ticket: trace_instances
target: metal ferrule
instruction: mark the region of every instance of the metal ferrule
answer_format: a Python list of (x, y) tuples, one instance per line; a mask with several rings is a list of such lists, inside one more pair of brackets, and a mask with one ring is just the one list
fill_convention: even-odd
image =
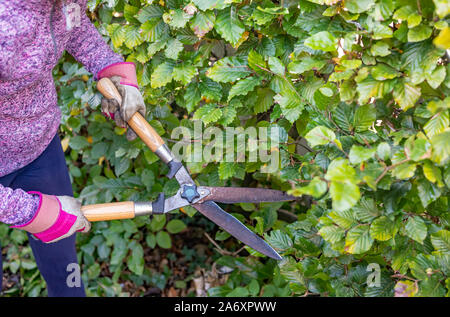
[(166, 164), (167, 164), (171, 161), (172, 161), (174, 157), (170, 150), (166, 144), (162, 144), (154, 153)]
[(152, 206), (152, 202), (135, 202), (134, 206), (135, 208), (135, 216), (139, 216), (152, 214), (153, 209)]

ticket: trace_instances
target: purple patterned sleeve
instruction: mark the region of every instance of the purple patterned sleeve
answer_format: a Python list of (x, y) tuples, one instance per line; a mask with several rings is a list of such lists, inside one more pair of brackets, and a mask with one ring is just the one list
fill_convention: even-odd
[(19, 225), (27, 222), (32, 219), (39, 206), (39, 196), (31, 195), (20, 189), (14, 190), (8, 187), (4, 187), (0, 184), (0, 222), (2, 222), (13, 225)]
[(66, 50), (88, 69), (87, 70), (93, 74), (95, 79), (97, 79), (97, 73), (104, 68), (114, 63), (123, 62), (123, 58), (112, 50), (103, 39), (98, 31), (85, 14), (83, 14), (81, 18), (81, 25), (73, 29), (71, 37), (66, 47)]

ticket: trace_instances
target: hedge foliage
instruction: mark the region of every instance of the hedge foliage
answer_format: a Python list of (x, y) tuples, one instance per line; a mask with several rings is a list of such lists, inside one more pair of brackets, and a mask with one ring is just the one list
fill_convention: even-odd
[[(449, 222), (450, 150), (449, 108), (450, 68), (446, 50), (450, 48), (449, 3), (445, 0), (289, 0), (282, 1), (186, 0), (90, 0), (88, 13), (115, 50), (137, 64), (139, 84), (148, 106), (148, 120), (171, 145), (173, 129), (181, 125), (193, 131), (195, 120), (201, 120), (204, 127), (275, 127), (281, 137), (280, 151), (280, 170), (268, 174), (259, 171), (264, 162), (208, 162), (186, 163), (198, 184), (214, 186), (257, 186), (285, 190), (300, 197), (297, 202), (259, 205), (243, 204), (226, 207), (279, 251), (284, 260), (279, 263), (261, 256), (248, 248), (237, 256), (213, 254), (216, 265), (232, 270), (225, 284), (208, 289), (208, 295), (237, 296), (445, 296), (449, 294), (450, 242)], [(127, 142), (123, 130), (105, 119), (99, 112), (99, 97), (87, 72), (67, 55), (55, 72), (64, 116), (61, 131), (75, 190), (85, 203), (153, 199), (162, 191), (169, 195), (177, 191), (177, 182), (164, 177), (168, 169), (139, 141)], [(80, 256), (90, 295), (124, 295), (123, 280), (132, 280), (135, 285), (167, 287), (169, 282), (182, 289), (191, 278), (173, 281), (174, 273), (165, 267), (159, 271), (150, 270), (145, 263), (146, 250), (171, 249), (178, 232), (201, 223), (220, 245), (237, 251), (240, 244), (187, 207), (167, 216), (95, 224), (92, 234), (79, 236)], [(185, 247), (183, 255), (192, 277), (196, 266), (208, 266), (202, 257)], [(36, 278), (29, 288), (41, 293), (42, 282)], [(22, 264), (15, 269), (31, 275), (36, 273)], [(280, 209), (295, 218), (288, 222), (281, 216)]]

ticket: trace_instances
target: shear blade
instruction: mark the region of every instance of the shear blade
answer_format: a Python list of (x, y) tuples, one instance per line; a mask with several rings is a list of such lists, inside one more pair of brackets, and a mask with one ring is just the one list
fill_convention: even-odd
[(295, 200), (296, 197), (288, 195), (282, 191), (263, 188), (251, 188), (229, 187), (203, 187), (210, 191), (210, 194), (203, 201), (214, 201), (222, 203), (250, 203), (271, 202), (286, 201)]
[(281, 256), (270, 246), (262, 239), (250, 230), (233, 216), (226, 212), (215, 203), (211, 201), (205, 201), (207, 202), (191, 205), (201, 213), (236, 238), (257, 251), (267, 256), (276, 260), (282, 260)]

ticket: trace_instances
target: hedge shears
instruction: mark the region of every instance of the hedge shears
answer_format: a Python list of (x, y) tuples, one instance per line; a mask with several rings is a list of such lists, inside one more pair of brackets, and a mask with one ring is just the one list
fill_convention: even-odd
[[(141, 114), (136, 113), (127, 123), (149, 148), (169, 167), (168, 178), (175, 178), (181, 186), (175, 195), (167, 198), (162, 192), (154, 202), (131, 202), (133, 201), (88, 205), (82, 207), (82, 212), (89, 221), (100, 221), (133, 218), (137, 216), (157, 214), (164, 214), (176, 209), (190, 205), (202, 214), (236, 238), (260, 253), (277, 260), (281, 260), (280, 255), (260, 237), (251, 231), (236, 218), (222, 209), (216, 202), (225, 204), (240, 203), (254, 203), (288, 201), (296, 199), (282, 191), (262, 188), (220, 187), (197, 186), (186, 168), (176, 158), (162, 139)], [(114, 98), (121, 104), (122, 98), (113, 83), (107, 78), (102, 78), (97, 85), (98, 90), (108, 99)]]

